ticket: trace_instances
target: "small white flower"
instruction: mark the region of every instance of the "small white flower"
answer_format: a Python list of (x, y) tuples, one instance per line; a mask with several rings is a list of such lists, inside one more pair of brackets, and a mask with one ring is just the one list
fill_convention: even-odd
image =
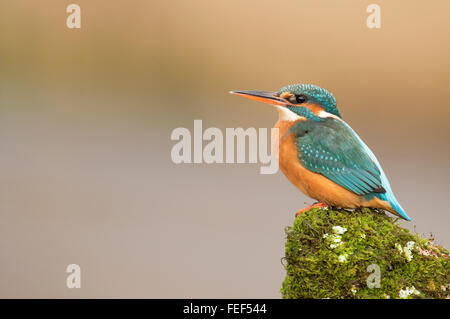
[(354, 296), (357, 292), (357, 289), (353, 289), (355, 288), (351, 289), (352, 294), (354, 294)]
[(340, 255), (338, 258), (339, 262), (346, 262), (347, 260), (347, 254), (342, 254), (344, 255)]
[(390, 299), (391, 298), (390, 295), (385, 294), (385, 299)]
[(408, 262), (412, 260), (413, 258), (412, 250), (414, 249), (415, 243), (414, 241), (410, 241), (406, 243), (405, 247), (402, 247), (400, 244), (396, 243), (395, 246), (399, 251), (399, 252), (404, 254)]
[(404, 249), (412, 250), (414, 248), (415, 244), (415, 243), (414, 241), (411, 241), (407, 242)]
[(366, 238), (366, 234), (363, 233), (359, 236), (364, 239)]
[(335, 248), (341, 245), (342, 245), (342, 241), (340, 235), (332, 235), (328, 237), (330, 238), (329, 239), (332, 243), (330, 244), (330, 248)]
[(326, 240), (330, 242), (330, 246), (329, 247), (333, 249), (338, 247), (339, 246), (343, 244), (341, 238), (342, 237), (338, 234), (334, 234), (330, 235), (326, 233), (322, 237), (326, 239)]
[(344, 227), (338, 226), (333, 226), (332, 228), (336, 235), (337, 234), (342, 234), (346, 232), (348, 230)]
[(399, 298), (405, 299), (409, 297), (409, 296), (413, 294), (415, 295), (419, 295), (421, 293), (413, 286), (409, 287), (404, 288), (406, 289), (401, 289), (399, 292)]
[(412, 293), (410, 293), (408, 288), (404, 289), (406, 290), (401, 289), (399, 292), (399, 298), (404, 299), (405, 299)]
[(415, 242), (413, 241), (409, 241), (404, 248), (405, 258), (406, 256), (407, 261), (411, 261), (413, 258), (412, 251), (415, 245)]

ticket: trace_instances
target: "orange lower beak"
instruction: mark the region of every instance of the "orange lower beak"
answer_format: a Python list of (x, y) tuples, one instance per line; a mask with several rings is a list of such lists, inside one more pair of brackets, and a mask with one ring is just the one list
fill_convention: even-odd
[(276, 92), (254, 91), (230, 91), (230, 93), (254, 100), (274, 105), (285, 106), (288, 104), (286, 100), (280, 98)]

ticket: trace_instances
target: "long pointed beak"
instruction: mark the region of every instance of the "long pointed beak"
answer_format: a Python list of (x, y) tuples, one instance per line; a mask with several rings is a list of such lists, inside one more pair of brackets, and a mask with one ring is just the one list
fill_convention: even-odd
[(279, 97), (276, 92), (256, 91), (230, 91), (230, 93), (254, 100), (274, 105), (285, 106), (288, 104), (286, 100), (282, 98)]

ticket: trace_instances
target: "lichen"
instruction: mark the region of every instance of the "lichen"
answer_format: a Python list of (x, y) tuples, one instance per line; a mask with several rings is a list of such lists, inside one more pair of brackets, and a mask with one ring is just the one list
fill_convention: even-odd
[[(345, 210), (314, 208), (297, 216), (292, 226), (286, 228), (287, 238), (283, 263), (286, 270), (286, 276), (282, 284), (281, 293), (283, 298), (445, 298), (450, 298), (450, 270), (449, 251), (435, 244), (432, 239), (413, 234), (408, 230), (399, 226), (399, 220), (377, 210), (364, 208), (350, 212)], [(370, 283), (379, 279), (379, 288)], [(378, 273), (372, 269), (380, 269)]]

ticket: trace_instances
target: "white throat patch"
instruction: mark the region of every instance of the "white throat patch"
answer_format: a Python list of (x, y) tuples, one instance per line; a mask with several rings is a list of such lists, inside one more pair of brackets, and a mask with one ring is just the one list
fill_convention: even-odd
[(280, 122), (281, 121), (296, 121), (303, 118), (305, 117), (302, 117), (290, 110), (285, 107), (279, 106), (277, 105), (275, 106), (278, 112)]
[(328, 118), (330, 117), (338, 120), (342, 120), (339, 117), (333, 114), (329, 113), (325, 111), (321, 111), (318, 115), (319, 117), (324, 118)]

